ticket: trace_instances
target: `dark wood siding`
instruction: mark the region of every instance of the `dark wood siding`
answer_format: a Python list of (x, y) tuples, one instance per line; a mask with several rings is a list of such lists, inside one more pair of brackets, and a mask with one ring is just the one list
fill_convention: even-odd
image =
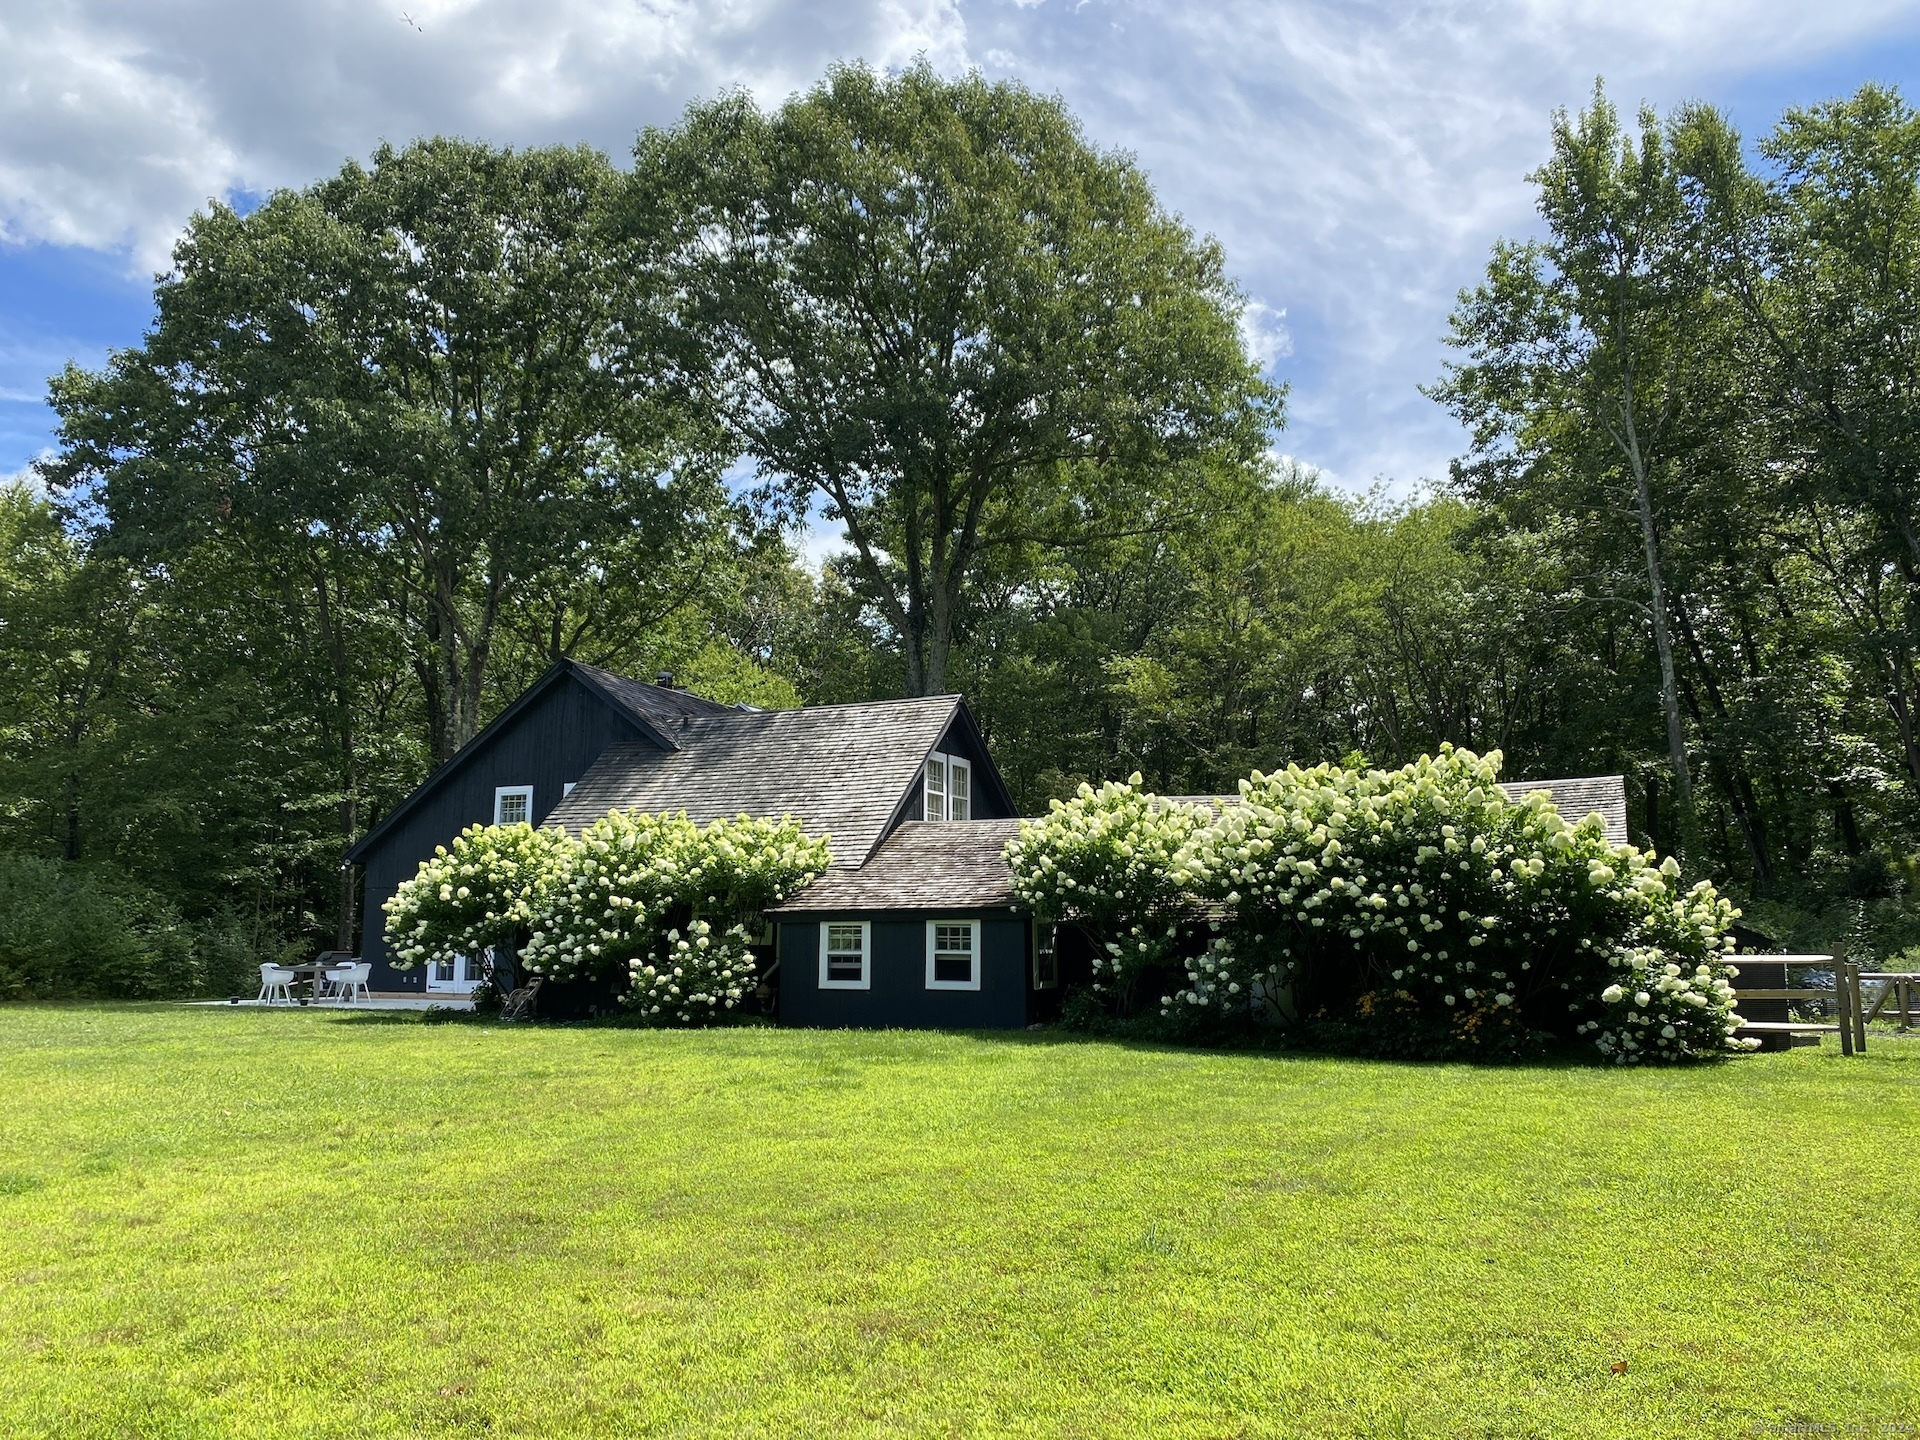
[[(970, 726), (956, 718), (935, 748), (940, 752), (967, 760), (973, 768), (974, 783), (970, 797), (970, 819), (1015, 818), (1015, 812), (1002, 803), (1001, 785), (984, 783), (985, 772), (999, 773), (984, 748), (977, 741)], [(924, 791), (917, 786), (899, 818), (906, 820), (921, 820), (925, 818)], [(924, 786), (924, 770), (920, 782)]]
[[(1029, 922), (1009, 911), (850, 915), (832, 919), (870, 922), (873, 953), (868, 990), (820, 989), (818, 964), (819, 924), (813, 921), (780, 923), (777, 929), (780, 961), (779, 1015), (783, 1024), (832, 1028), (1021, 1028), (1029, 1023), (1031, 983)], [(926, 986), (926, 923), (930, 920), (980, 919), (982, 983), (980, 991), (929, 990)]]
[(495, 788), (532, 784), (534, 820), (541, 821), (561, 800), (565, 784), (578, 781), (595, 758), (611, 744), (645, 739), (637, 726), (589, 686), (569, 675), (496, 732), (485, 731), (415, 807), (366, 853), (361, 955), (374, 965), (369, 987), (376, 991), (425, 991), (423, 970), (397, 971), (387, 962), (382, 905), (404, 880), (415, 875), (422, 861), (472, 823), (492, 823)]

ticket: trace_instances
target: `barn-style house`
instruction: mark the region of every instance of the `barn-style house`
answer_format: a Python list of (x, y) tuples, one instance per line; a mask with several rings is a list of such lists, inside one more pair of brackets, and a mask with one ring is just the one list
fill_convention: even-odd
[(803, 895), (772, 916), (781, 1018), (792, 1023), (833, 1026), (1022, 1026), (1042, 1011), (1034, 991), (1051, 989), (1050, 954), (1040, 954), (1037, 986), (1032, 925), (1013, 911), (1010, 877), (1000, 853), (1015, 825), (1012, 800), (965, 702), (956, 695), (769, 712), (720, 704), (675, 687), (667, 674), (651, 685), (570, 660), (557, 663), (353, 847), (346, 859), (365, 868), (361, 956), (371, 962), (374, 993), (462, 996), (479, 982), (477, 961), (402, 971), (389, 963), (381, 905), (429, 854), (470, 824), (526, 821), (580, 831), (611, 810), (684, 811), (697, 823), (740, 814), (797, 816), (809, 833), (830, 834), (835, 866)]
[[(684, 812), (697, 823), (741, 814), (797, 817), (809, 833), (830, 835), (834, 862), (828, 872), (769, 914), (778, 1015), (786, 1023), (814, 1026), (1003, 1028), (1052, 1016), (1061, 977), (1053, 939), (1016, 910), (1004, 849), (1018, 827), (1013, 801), (964, 699), (946, 696), (770, 711), (720, 704), (676, 687), (665, 673), (653, 685), (565, 659), (552, 667), (348, 851), (347, 862), (364, 867), (362, 957), (371, 962), (374, 993), (462, 997), (480, 982), (477, 962), (397, 970), (386, 953), (382, 905), (434, 850), (472, 823), (551, 823), (577, 834), (609, 811)], [(1624, 782), (1614, 777), (1506, 785), (1511, 795), (1549, 787), (1566, 815), (1603, 814), (1611, 839), (1626, 837)]]

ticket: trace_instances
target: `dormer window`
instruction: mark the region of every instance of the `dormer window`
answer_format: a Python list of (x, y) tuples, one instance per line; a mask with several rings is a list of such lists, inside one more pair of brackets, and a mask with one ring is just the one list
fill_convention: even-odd
[(508, 786), (495, 788), (494, 825), (510, 825), (532, 823), (533, 786)]
[(923, 786), (923, 818), (927, 820), (966, 820), (971, 818), (971, 764), (965, 758), (935, 752), (927, 761)]

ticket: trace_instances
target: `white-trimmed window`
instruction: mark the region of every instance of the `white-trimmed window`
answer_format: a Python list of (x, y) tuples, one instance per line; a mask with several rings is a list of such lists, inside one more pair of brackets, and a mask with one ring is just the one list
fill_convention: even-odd
[(981, 987), (980, 922), (976, 920), (933, 920), (926, 924), (926, 988), (933, 990), (961, 990), (978, 991)]
[(971, 767), (968, 761), (951, 755), (948, 759), (948, 820), (963, 821), (970, 818), (971, 808)]
[(827, 921), (820, 926), (819, 985), (820, 989), (871, 989), (871, 931), (869, 922)]
[(533, 814), (533, 786), (506, 786), (496, 788), (494, 804), (494, 825), (532, 824)]
[(971, 818), (971, 764), (965, 758), (936, 752), (927, 759), (923, 784), (923, 818), (927, 820), (966, 820)]
[(1033, 985), (1034, 989), (1052, 989), (1058, 987), (1059, 981), (1057, 950), (1057, 927), (1040, 923), (1037, 919), (1033, 924), (1033, 963), (1032, 967)]

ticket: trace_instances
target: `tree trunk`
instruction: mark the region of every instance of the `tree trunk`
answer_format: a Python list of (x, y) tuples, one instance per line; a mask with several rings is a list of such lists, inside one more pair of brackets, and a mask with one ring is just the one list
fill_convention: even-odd
[[(355, 953), (354, 934), (357, 917), (355, 911), (356, 880), (353, 866), (343, 862), (340, 868), (337, 924), (335, 950), (348, 953)], [(358, 797), (353, 788), (350, 776), (347, 790), (340, 804), (340, 824), (344, 847), (350, 847), (358, 835)]]
[(1677, 688), (1665, 589), (1659, 561), (1657, 532), (1653, 514), (1649, 480), (1628, 415), (1629, 462), (1636, 482), (1636, 504), (1650, 585), (1651, 617), (1661, 677), (1663, 703), (1671, 763), (1675, 774), (1676, 802), (1683, 812), (1691, 805), (1691, 782)]

